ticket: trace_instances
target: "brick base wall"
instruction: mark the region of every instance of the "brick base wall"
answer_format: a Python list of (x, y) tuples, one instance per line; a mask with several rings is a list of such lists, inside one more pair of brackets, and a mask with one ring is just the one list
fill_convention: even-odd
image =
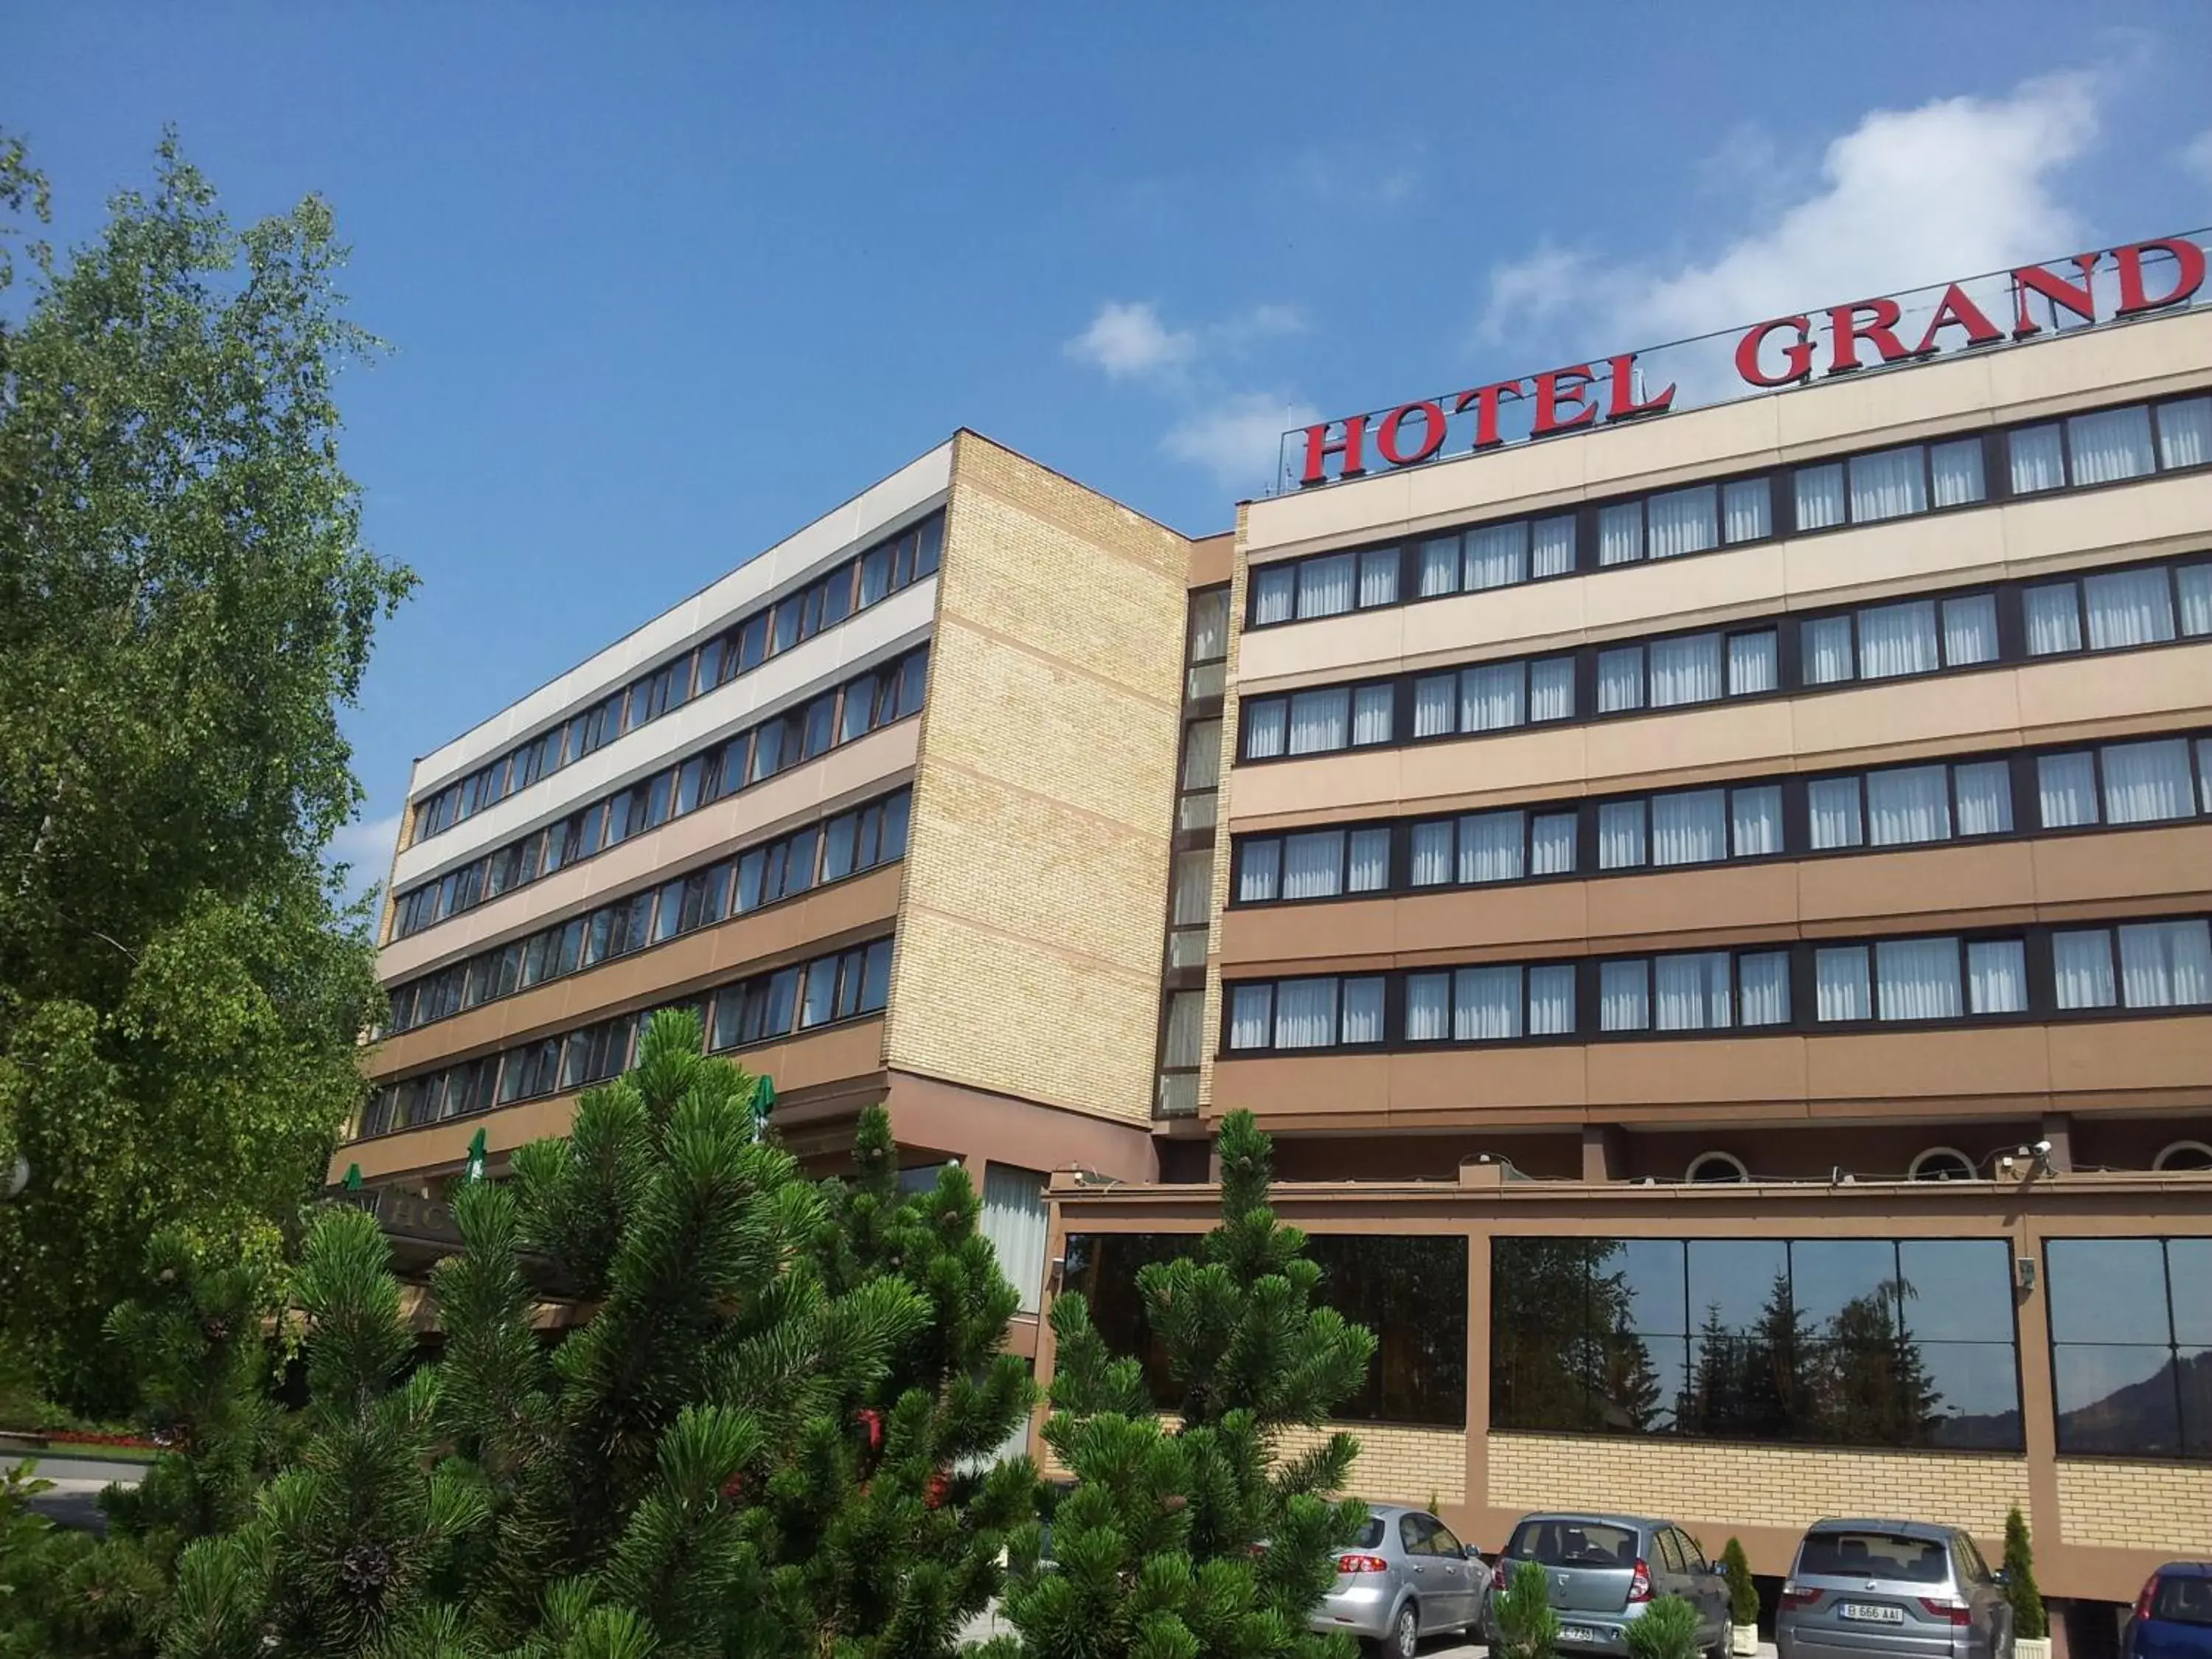
[[(1347, 1492), (1364, 1499), (1425, 1506), (1453, 1507), (1464, 1502), (1467, 1441), (1463, 1431), (1343, 1423), (1325, 1430), (1293, 1429), (1281, 1433), (1278, 1445), (1282, 1456), (1294, 1456), (1318, 1444), (1325, 1434), (1340, 1427), (1360, 1443)], [(1065, 1478), (1066, 1474), (1040, 1438), (1034, 1441), (1032, 1451), (1047, 1478)], [(1164, 1427), (1175, 1427), (1177, 1419), (1164, 1415)]]
[(2212, 1544), (2212, 1467), (2061, 1459), (2057, 1470), (2062, 1537), (2067, 1544), (2198, 1553)]

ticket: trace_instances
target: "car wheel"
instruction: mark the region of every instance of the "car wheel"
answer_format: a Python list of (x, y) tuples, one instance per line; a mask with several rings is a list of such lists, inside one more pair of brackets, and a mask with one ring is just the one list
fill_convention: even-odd
[(1400, 1607), (1395, 1618), (1386, 1650), (1390, 1659), (1415, 1659), (1418, 1646), (1419, 1620), (1416, 1605), (1409, 1600)]

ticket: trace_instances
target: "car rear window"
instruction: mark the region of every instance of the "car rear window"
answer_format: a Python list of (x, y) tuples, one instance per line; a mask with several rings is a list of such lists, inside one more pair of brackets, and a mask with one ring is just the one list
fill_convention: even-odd
[(1364, 1523), (1354, 1541), (1354, 1547), (1362, 1549), (1372, 1549), (1382, 1543), (1384, 1534), (1384, 1524), (1382, 1518), (1370, 1515)]
[(1944, 1583), (1949, 1577), (1948, 1553), (1943, 1542), (1873, 1529), (1808, 1533), (1802, 1547), (1797, 1571), (1802, 1575), (1884, 1578), (1927, 1583)]
[(2212, 1626), (2212, 1577), (2171, 1576), (2160, 1577), (2150, 1614), (2154, 1620), (2195, 1626)]
[(1632, 1529), (1600, 1522), (1554, 1519), (1534, 1519), (1522, 1522), (1515, 1531), (1504, 1553), (1514, 1559), (1536, 1561), (1548, 1566), (1632, 1567), (1638, 1558), (1638, 1534)]

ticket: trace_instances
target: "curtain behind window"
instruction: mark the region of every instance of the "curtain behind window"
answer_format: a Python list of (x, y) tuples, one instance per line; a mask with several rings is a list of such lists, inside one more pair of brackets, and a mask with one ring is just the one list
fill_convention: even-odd
[(1729, 960), (1726, 951), (1660, 956), (1654, 963), (1656, 1027), (1663, 1030), (1724, 1029), (1730, 1025)]
[(1781, 790), (1778, 785), (1735, 789), (1731, 797), (1732, 848), (1735, 857), (1745, 858), (1771, 855), (1784, 851)]
[(1532, 828), (1530, 869), (1534, 876), (1571, 872), (1574, 869), (1578, 823), (1574, 812), (1538, 815)]
[(1838, 525), (1844, 521), (1844, 470), (1840, 464), (1798, 468), (1795, 475), (1796, 527), (1802, 532)]
[(1542, 659), (1529, 665), (1529, 718), (1533, 722), (1571, 718), (1574, 712), (1574, 661), (1570, 657)]
[(1957, 805), (1957, 831), (1962, 836), (2009, 833), (2013, 827), (2010, 768), (2001, 761), (1964, 764), (1955, 767), (1953, 780)]
[(1424, 678), (1416, 682), (1414, 696), (1413, 733), (1417, 738), (1455, 732), (1455, 709), (1456, 696), (1456, 677), (1449, 674)]
[(1525, 670), (1518, 662), (1471, 668), (1462, 672), (1461, 690), (1461, 724), (1463, 731), (1476, 732), (1510, 728), (1523, 724)]
[(1525, 520), (1513, 523), (1486, 526), (1469, 532), (1466, 538), (1464, 589), (1473, 591), (1521, 583), (1528, 578), (1528, 525)]
[(1348, 738), (1349, 690), (1340, 689), (1296, 693), (1291, 699), (1287, 752), (1291, 755), (1326, 752), (1344, 749)]
[(1395, 688), (1386, 684), (1357, 688), (1354, 692), (1351, 738), (1355, 746), (1383, 744), (1391, 741), (1395, 697)]
[(1814, 619), (1801, 625), (1802, 667), (1805, 682), (1808, 685), (1846, 682), (1853, 678), (1851, 625), (1848, 616)]
[(1335, 896), (1340, 890), (1340, 868), (1343, 849), (1342, 832), (1328, 831), (1288, 836), (1284, 840), (1282, 896), (1287, 900)]
[(1639, 1030), (1650, 1028), (1650, 1014), (1646, 963), (1641, 959), (1624, 962), (1606, 962), (1600, 964), (1600, 1024), (1602, 1030)]
[(1854, 522), (1869, 522), (1926, 511), (1927, 501), (1923, 451), (1917, 445), (1905, 448), (1850, 459), (1849, 465), (1850, 515)]
[(1388, 886), (1389, 832), (1385, 828), (1352, 831), (1350, 837), (1348, 891), (1380, 891)]
[(2008, 435), (2012, 492), (2016, 495), (2062, 488), (2065, 481), (2063, 437), (2056, 423), (2012, 431)]
[(2154, 469), (2148, 407), (2137, 405), (2069, 417), (2067, 425), (2075, 485), (2087, 485), (2147, 475)]
[(1573, 570), (1575, 561), (1575, 520), (1571, 516), (1538, 520), (1534, 526), (1532, 564), (1533, 574), (1539, 578), (1569, 574)]
[(1633, 501), (1601, 508), (1598, 514), (1599, 562), (1601, 567), (1634, 562), (1643, 557), (1643, 508), (1641, 503)]
[(1944, 601), (1942, 608), (1944, 662), (1954, 668), (1996, 659), (1999, 656), (1996, 599), (1994, 594), (1979, 594)]
[(1766, 538), (1771, 532), (1770, 487), (1765, 477), (1736, 481), (1723, 487), (1723, 531), (1726, 541), (1731, 544)]
[(2161, 406), (2158, 418), (2162, 465), (2170, 469), (2202, 465), (2212, 460), (2212, 398), (2198, 398)]
[(1255, 624), (1265, 624), (1289, 620), (1293, 613), (1296, 574), (1292, 567), (1284, 566), (1261, 569), (1255, 574)]
[(1297, 614), (1301, 619), (1336, 615), (1352, 609), (1355, 575), (1353, 555), (1347, 554), (1306, 561), (1299, 570)]
[(1653, 641), (1649, 648), (1650, 704), (1655, 708), (1714, 701), (1723, 696), (1722, 638), (1717, 633)]
[(1643, 653), (1641, 647), (1630, 647), (1600, 652), (1597, 660), (1597, 691), (1599, 713), (1615, 712), (1638, 708), (1643, 706)]
[(1930, 450), (1930, 466), (1933, 485), (1933, 504), (1940, 508), (1983, 501), (1985, 493), (1982, 441), (1977, 438), (1936, 445)]
[(1881, 1016), (1884, 1020), (1953, 1018), (1961, 1014), (1959, 975), (1959, 941), (1954, 938), (1880, 941), (1875, 947), (1877, 1000)]
[(1530, 1035), (1557, 1035), (1571, 1033), (1574, 1030), (1575, 969), (1571, 965), (1556, 964), (1529, 969), (1528, 975), (1528, 1030)]
[(1333, 978), (1280, 982), (1276, 988), (1275, 1047), (1283, 1049), (1332, 1046), (1337, 1039), (1336, 1019), (1337, 981)]
[(2198, 1006), (2212, 1000), (2212, 925), (2199, 920), (2122, 926), (2118, 930), (2123, 999), (2129, 1008)]
[(1411, 882), (1415, 886), (1444, 884), (1453, 879), (1452, 827), (1449, 823), (1415, 824), (1412, 831)]
[(1358, 601), (1361, 608), (1394, 604), (1398, 597), (1399, 561), (1397, 549), (1372, 550), (1360, 556)]
[(1865, 609), (1858, 613), (1859, 670), (1860, 677), (1869, 679), (1930, 672), (1939, 666), (1935, 604), (1931, 601), (1917, 601)]
[(1788, 953), (1778, 951), (1746, 954), (1738, 959), (1741, 1024), (1746, 1026), (1785, 1024), (1790, 1020)]
[(1270, 1025), (1270, 988), (1266, 985), (1231, 987), (1231, 1008), (1230, 1048), (1236, 1050), (1264, 1048), (1268, 1045)]
[(2037, 762), (2040, 821), (2045, 829), (2075, 827), (2098, 823), (2099, 814), (2093, 756), (2086, 752), (2040, 756)]
[(1778, 655), (1777, 634), (1771, 630), (1729, 636), (1728, 642), (1728, 692), (1732, 697), (1771, 692), (1778, 688)]
[(2171, 641), (2176, 636), (2166, 573), (2162, 569), (2152, 568), (2088, 576), (2082, 582), (2091, 648), (2100, 649)]
[(1657, 494), (1649, 498), (1649, 553), (1655, 560), (1711, 549), (1719, 544), (1715, 487), (1709, 484)]
[(1458, 879), (1464, 884), (1521, 879), (1523, 874), (1523, 814), (1517, 811), (1469, 816), (1460, 820)]
[(1910, 844), (1949, 839), (1951, 830), (1946, 768), (1936, 766), (1872, 771), (1866, 777), (1867, 805), (1870, 843), (1876, 846)]
[(1420, 547), (1419, 563), (1419, 592), (1423, 598), (1456, 592), (1460, 571), (1460, 538), (1452, 536), (1425, 540)]
[(1598, 837), (1600, 869), (1613, 869), (1640, 866), (1644, 861), (1644, 808), (1640, 800), (1601, 803), (1599, 808)]
[(992, 1245), (1001, 1272), (1019, 1293), (1018, 1311), (1035, 1314), (1039, 1308), (1047, 1239), (1047, 1211), (1044, 1198), (1044, 1176), (1035, 1172), (992, 1164), (986, 1166), (982, 1204), (978, 1229)]
[(2101, 752), (2106, 819), (2112, 823), (2147, 822), (2193, 816), (2196, 805), (2186, 739), (2174, 739), (2106, 746)]
[(2103, 929), (2056, 933), (2051, 936), (2057, 1005), (2061, 1010), (2114, 1006), (2116, 992), (2111, 957), (2109, 931)]
[(1262, 758), (1280, 756), (1284, 751), (1287, 720), (1286, 704), (1279, 697), (1248, 702), (1243, 710), (1243, 738), (1247, 758)]
[(1724, 790), (1715, 789), (1653, 797), (1650, 805), (1651, 860), (1656, 866), (1721, 860), (1727, 856), (1727, 821)]
[(2081, 645), (2076, 588), (2072, 581), (2026, 589), (2023, 599), (2029, 654), (2045, 655), (2080, 650)]
[(1458, 1041), (1504, 1040), (1522, 1036), (1521, 969), (1514, 965), (1459, 969), (1455, 977), (1454, 1036)]
[(1246, 842), (1241, 852), (1238, 896), (1241, 902), (1263, 902), (1273, 899), (1277, 895), (1280, 860), (1280, 842), (1275, 839)]
[(1342, 988), (1342, 1042), (1346, 1044), (1380, 1043), (1383, 1036), (1384, 986), (1382, 977), (1369, 976), (1344, 980)]
[(1409, 975), (1406, 982), (1406, 1036), (1410, 1042), (1442, 1041), (1449, 1036), (1450, 1029), (1450, 975), (1443, 973)]
[(1966, 949), (1970, 1006), (1974, 1013), (1989, 1014), (2026, 1012), (2027, 1004), (2024, 942), (2014, 939), (1970, 941)]
[(1819, 948), (1814, 956), (1816, 1017), (1820, 1022), (1844, 1022), (1870, 1018), (1872, 1009), (1867, 952), (1863, 946)]
[(2199, 637), (2212, 633), (2212, 563), (2181, 567), (2175, 572), (2180, 597), (2180, 631), (2185, 636)]

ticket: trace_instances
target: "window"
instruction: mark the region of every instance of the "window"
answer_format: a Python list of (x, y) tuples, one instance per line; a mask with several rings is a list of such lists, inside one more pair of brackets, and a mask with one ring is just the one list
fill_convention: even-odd
[(2059, 1009), (2073, 1011), (2118, 1007), (2136, 1010), (2203, 1006), (2212, 1002), (2212, 928), (2203, 918), (2179, 921), (2130, 923), (2113, 927), (2057, 930), (2051, 936), (2056, 1002)]
[(2049, 1239), (2045, 1255), (2060, 1453), (2212, 1460), (2212, 1407), (2195, 1378), (2212, 1346), (2212, 1238), (2095, 1238)]
[(2154, 1169), (2162, 1171), (2194, 1171), (2212, 1170), (2212, 1146), (2197, 1140), (2181, 1140), (2171, 1144), (2160, 1151), (2154, 1161)]
[(1684, 1179), (1690, 1183), (1741, 1183), (1750, 1180), (1748, 1171), (1741, 1161), (1731, 1154), (1721, 1152), (1708, 1152), (1695, 1158), (1686, 1170)]
[(1291, 1050), (1379, 1044), (1382, 1042), (1383, 981), (1380, 976), (1327, 977), (1230, 987), (1228, 1043), (1230, 1050)]
[(2200, 562), (2097, 573), (2075, 580), (2031, 586), (2022, 594), (2029, 656), (2070, 653), (2083, 649), (2101, 650), (2172, 641), (2178, 637), (2201, 637), (2212, 633), (2212, 563)]
[[(1548, 1235), (1492, 1241), (1491, 1428), (1504, 1431), (1682, 1436), (1765, 1443), (2017, 1450), (2021, 1445), (2009, 1247), (2002, 1239), (1611, 1238)], [(1712, 1152), (1692, 1164), (1687, 1180), (1742, 1181), (1745, 1169), (1731, 1154)], [(1525, 1522), (1509, 1553), (1564, 1558), (1566, 1539), (1528, 1538)]]

